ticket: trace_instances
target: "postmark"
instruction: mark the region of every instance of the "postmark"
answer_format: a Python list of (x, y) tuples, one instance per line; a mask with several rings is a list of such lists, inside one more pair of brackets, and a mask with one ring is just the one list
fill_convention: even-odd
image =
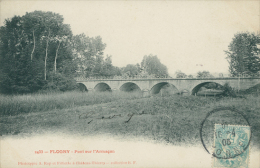
[(251, 133), (250, 128), (250, 126), (237, 125), (233, 125), (215, 124), (213, 152), (213, 160), (212, 167), (233, 167), (248, 168), (249, 162), (249, 146)]
[(237, 109), (233, 107), (219, 107), (212, 110), (208, 113), (203, 121), (202, 121), (200, 129), (200, 135), (202, 144), (207, 153), (212, 154), (212, 167), (243, 167), (247, 168), (249, 163), (249, 146), (252, 136), (251, 127), (248, 118), (244, 114), (244, 113)]

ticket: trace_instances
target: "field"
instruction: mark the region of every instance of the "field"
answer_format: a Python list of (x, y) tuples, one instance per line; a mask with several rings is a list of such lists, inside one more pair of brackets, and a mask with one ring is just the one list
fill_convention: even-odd
[[(248, 95), (243, 98), (225, 98), (197, 96), (182, 96), (178, 95), (145, 97), (138, 93), (95, 93), (70, 92), (66, 93), (59, 93), (11, 96), (0, 96), (0, 109), (1, 113), (0, 126), (2, 136), (28, 136), (50, 132), (54, 133), (58, 132), (73, 135), (87, 136), (96, 135), (100, 135), (119, 136), (123, 138), (145, 137), (160, 142), (164, 142), (176, 145), (192, 145), (201, 144), (200, 131), (201, 123), (209, 112), (214, 109), (220, 108), (220, 111), (211, 115), (205, 123), (203, 128), (202, 133), (206, 146), (212, 145), (214, 130), (214, 124), (248, 125), (245, 118), (249, 121), (252, 131), (251, 145), (258, 148), (260, 147), (260, 98), (257, 96)], [(244, 117), (237, 113), (221, 108), (226, 108), (235, 109), (243, 113)]]
[(74, 92), (57, 93), (37, 94), (33, 94), (13, 96), (0, 96), (0, 115), (15, 115), (23, 113), (37, 112), (46, 111), (57, 109), (62, 109), (71, 108), (79, 106), (85, 106), (105, 103), (122, 99), (129, 99), (142, 98), (142, 93), (135, 93), (113, 92), (113, 94), (106, 92), (101, 93), (97, 92), (87, 93), (74, 91)]

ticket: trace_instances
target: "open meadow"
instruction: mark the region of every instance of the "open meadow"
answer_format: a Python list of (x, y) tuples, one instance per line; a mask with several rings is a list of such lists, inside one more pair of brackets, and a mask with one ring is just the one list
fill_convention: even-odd
[[(201, 144), (200, 133), (201, 123), (209, 112), (214, 109), (223, 109), (208, 118), (202, 131), (203, 138), (206, 146), (212, 144), (214, 131), (214, 123), (220, 124), (247, 125), (245, 118), (248, 120), (252, 129), (252, 137), (251, 145), (258, 148), (260, 147), (260, 99), (258, 96), (248, 95), (243, 98), (229, 98), (190, 96), (182, 96), (178, 95), (142, 97), (140, 93), (125, 93), (121, 92), (115, 93), (96, 93), (68, 92), (66, 93), (58, 93), (11, 96), (0, 96), (0, 109), (1, 113), (0, 126), (2, 136), (30, 136), (35, 134), (52, 133), (63, 133), (71, 135), (90, 136), (100, 135), (119, 136), (125, 138), (143, 137), (160, 142), (164, 142), (176, 145), (194, 145)], [(243, 116), (229, 110), (227, 109), (235, 109), (242, 112)]]

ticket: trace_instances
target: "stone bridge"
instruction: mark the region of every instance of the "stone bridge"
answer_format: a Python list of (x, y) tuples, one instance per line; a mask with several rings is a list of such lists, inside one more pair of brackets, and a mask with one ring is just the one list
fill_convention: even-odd
[(143, 91), (144, 95), (155, 94), (159, 93), (162, 88), (167, 84), (173, 87), (176, 91), (176, 92), (181, 94), (184, 93), (191, 95), (195, 95), (203, 85), (210, 83), (215, 83), (223, 86), (226, 82), (233, 88), (237, 90), (244, 90), (254, 86), (260, 83), (260, 78), (201, 78), (189, 79), (159, 78), (154, 79), (104, 79), (100, 80), (96, 79), (90, 80), (77, 80), (77, 82), (80, 86), (81, 90), (92, 91), (116, 91), (116, 90), (129, 92), (132, 91)]

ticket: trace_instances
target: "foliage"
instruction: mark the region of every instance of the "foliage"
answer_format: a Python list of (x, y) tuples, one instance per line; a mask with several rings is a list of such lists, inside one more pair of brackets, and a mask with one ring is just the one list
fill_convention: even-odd
[(260, 49), (257, 48), (257, 44), (260, 43), (260, 35), (255, 35), (254, 33), (244, 32), (245, 33), (241, 33), (235, 34), (235, 35), (230, 44), (228, 48), (228, 51), (225, 51), (227, 55), (227, 59), (229, 63), (229, 70), (231, 74), (231, 76), (236, 77), (241, 75), (246, 76), (258, 76), (260, 75), (259, 70), (260, 72), (260, 60), (259, 56), (260, 52)]
[(141, 68), (142, 68), (144, 72), (146, 72), (150, 75), (155, 75), (156, 78), (167, 77), (168, 77), (168, 70), (166, 66), (162, 64), (156, 55), (151, 55), (151, 54), (147, 56), (146, 54), (143, 58), (143, 59), (141, 63)]
[(186, 78), (188, 76), (186, 74), (180, 71), (178, 71), (174, 74), (176, 74), (176, 78)]
[(75, 80), (73, 78), (67, 77), (61, 74), (62, 73), (57, 73), (51, 72), (50, 75), (49, 80), (48, 80), (46, 85), (43, 88), (43, 90), (50, 91), (66, 91), (75, 90), (77, 88), (77, 84)]
[(122, 68), (122, 74), (125, 74), (129, 77), (133, 77), (137, 76), (140, 72), (140, 67), (137, 66), (140, 64), (135, 65), (131, 64), (128, 64), (126, 67)]
[(51, 89), (63, 91), (67, 90), (71, 90), (74, 86), (75, 81), (72, 79), (76, 76), (93, 77), (98, 77), (102, 76), (106, 77), (121, 76), (121, 70), (117, 67), (113, 67), (111, 56), (107, 56), (104, 58), (103, 54), (106, 44), (102, 42), (102, 38), (99, 36), (92, 38), (88, 37), (83, 34), (73, 36), (69, 25), (63, 23), (63, 17), (58, 14), (50, 12), (34, 11), (35, 12), (26, 13), (23, 17), (18, 16), (5, 20), (5, 25), (0, 28), (0, 54), (1, 92), (10, 94), (19, 93), (29, 93), (36, 92), (42, 89), (47, 90)]
[(193, 77), (193, 75), (188, 75), (188, 78), (192, 79)]
[[(2, 75), (1, 76), (1, 92), (10, 94), (21, 93), (27, 93), (36, 92), (44, 87), (48, 82), (50, 74), (53, 70), (60, 69), (60, 70), (65, 68), (64, 64), (66, 63), (68, 70), (68, 65), (72, 65), (72, 56), (71, 51), (69, 48), (69, 42), (72, 35), (69, 25), (63, 24), (63, 17), (58, 14), (50, 12), (34, 11), (35, 12), (27, 13), (23, 17), (15, 16), (13, 18), (5, 20), (5, 25), (0, 28), (0, 67)], [(64, 76), (68, 76), (68, 74), (63, 74)], [(73, 68), (71, 66), (71, 74)]]
[(135, 77), (140, 78), (149, 78), (147, 79), (151, 78), (149, 79), (156, 78), (155, 74), (149, 74), (148, 72), (142, 71)]
[(92, 38), (88, 37), (84, 34), (80, 34), (80, 35), (73, 36), (72, 43), (73, 50), (74, 60), (78, 65), (78, 70), (77, 68), (78, 75), (82, 75), (86, 77), (93, 76), (94, 76), (100, 73), (102, 67), (103, 57), (103, 49), (104, 51), (106, 44), (102, 43), (102, 38), (98, 36), (99, 37)]
[(78, 65), (77, 68), (77, 76), (80, 77), (112, 77), (117, 75), (121, 75), (121, 72), (119, 68), (112, 65), (112, 56), (108, 56), (108, 54), (105, 59), (104, 56), (104, 52), (103, 52), (106, 46), (106, 44), (102, 42), (102, 38), (99, 36), (92, 38), (88, 37), (84, 34), (80, 34), (80, 35), (73, 36), (71, 43), (72, 45), (73, 55), (74, 59), (73, 61)]
[(117, 75), (120, 76), (122, 74), (121, 69), (117, 67), (112, 65), (112, 56), (107, 56), (103, 62), (102, 67), (102, 69), (100, 73), (100, 76), (109, 77), (113, 77)]
[(221, 95), (225, 96), (232, 97), (237, 97), (237, 95), (235, 91), (233, 89), (228, 83), (225, 83), (222, 88), (223, 90), (223, 94)]
[(123, 68), (120, 68), (112, 65), (112, 56), (108, 55), (104, 57), (104, 50), (106, 45), (100, 36), (94, 37), (87, 37), (85, 34), (73, 35), (69, 25), (63, 23), (63, 16), (59, 14), (51, 12), (35, 11), (27, 13), (23, 16), (15, 16), (10, 19), (6, 19), (4, 26), (0, 27), (0, 77), (1, 93), (10, 94), (18, 94), (33, 93), (42, 90), (47, 92), (51, 90), (58, 91), (65, 91), (75, 89), (75, 77), (94, 78), (115, 78), (119, 77), (124, 79), (137, 77), (142, 78), (157, 78), (168, 77), (168, 71), (166, 66), (161, 63), (157, 56), (152, 55), (144, 56), (143, 60), (141, 64), (131, 65), (130, 64)]
[(239, 91), (243, 94), (252, 94), (258, 96), (260, 95), (260, 84), (258, 84), (244, 91)]
[(201, 71), (203, 72), (199, 71), (197, 74), (197, 78), (211, 78), (215, 76), (211, 75), (209, 71)]
[(219, 73), (219, 77), (222, 78), (224, 77), (224, 74), (223, 73)]

